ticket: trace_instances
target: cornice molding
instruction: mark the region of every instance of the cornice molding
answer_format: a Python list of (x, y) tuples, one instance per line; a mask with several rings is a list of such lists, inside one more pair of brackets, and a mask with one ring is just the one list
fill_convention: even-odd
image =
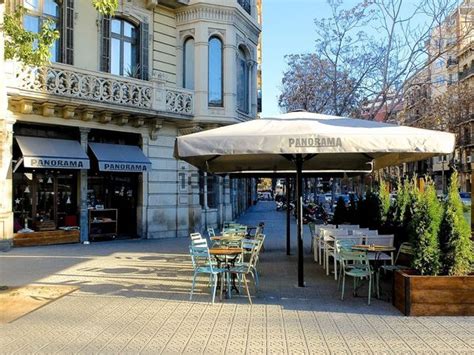
[(225, 23), (231, 25), (238, 25), (242, 28), (248, 29), (251, 35), (251, 39), (254, 44), (257, 44), (259, 35), (261, 31), (261, 29), (256, 20), (241, 13), (241, 11), (235, 7), (221, 6), (223, 5), (217, 6), (206, 4), (194, 4), (196, 5), (191, 5), (177, 11), (176, 16), (176, 22), (178, 26), (187, 24), (196, 21), (204, 21), (221, 23)]

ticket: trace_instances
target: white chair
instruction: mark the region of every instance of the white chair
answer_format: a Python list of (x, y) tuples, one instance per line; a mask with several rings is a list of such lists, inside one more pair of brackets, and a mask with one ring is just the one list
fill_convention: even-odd
[(376, 236), (378, 235), (378, 231), (376, 230), (370, 230), (367, 228), (362, 228), (364, 229), (355, 230), (353, 231), (353, 235), (362, 236)]
[(360, 227), (359, 225), (351, 224), (341, 224), (336, 228), (341, 229), (359, 229)]
[(336, 237), (343, 236), (349, 236), (348, 230), (344, 229), (324, 229), (321, 237), (322, 241), (321, 247), (324, 251), (324, 261), (325, 261), (323, 266), (326, 270), (326, 274), (329, 275), (329, 270), (328, 266), (329, 262), (329, 256), (330, 252), (334, 250), (334, 242)]
[(315, 234), (313, 244), (314, 242), (314, 260), (319, 262), (320, 266), (321, 265), (323, 260), (322, 255), (322, 250), (323, 236), (324, 230), (331, 230), (336, 229), (336, 225), (316, 225), (315, 228)]
[[(374, 235), (370, 236), (370, 235), (363, 236), (363, 239), (366, 245), (379, 245), (393, 247), (394, 243), (394, 234), (390, 235)], [(368, 257), (370, 261), (371, 260), (385, 261), (383, 262), (389, 261), (393, 266), (394, 262), (394, 254), (392, 251), (389, 256), (388, 254), (382, 252), (382, 253), (369, 253)]]

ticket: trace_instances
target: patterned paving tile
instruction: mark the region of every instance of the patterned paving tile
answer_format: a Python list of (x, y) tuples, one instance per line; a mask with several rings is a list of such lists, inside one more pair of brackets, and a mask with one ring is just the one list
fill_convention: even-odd
[(253, 293), (253, 306), (249, 305), (246, 297), (235, 295), (211, 306), (207, 280), (203, 278), (199, 280), (195, 297), (189, 302), (191, 263), (186, 253), (188, 240), (184, 239), (173, 239), (150, 241), (129, 241), (19, 249), (0, 255), (0, 284), (16, 285), (28, 283), (77, 285), (81, 289), (9, 324), (0, 326), (0, 354), (54, 353), (151, 354), (415, 354), (474, 354), (474, 319), (469, 317), (428, 317), (410, 318), (404, 317), (388, 303), (373, 299), (372, 306), (367, 306), (365, 297), (352, 297), (348, 291), (344, 301), (339, 301), (340, 294), (332, 277), (327, 277), (319, 265), (315, 265), (307, 252), (305, 259), (306, 288), (296, 288), (296, 258), (285, 254), (281, 213), (273, 211), (272, 205), (263, 203), (256, 206), (241, 218), (244, 223), (255, 224), (264, 219), (267, 242), (261, 258), (261, 284), (258, 294)]

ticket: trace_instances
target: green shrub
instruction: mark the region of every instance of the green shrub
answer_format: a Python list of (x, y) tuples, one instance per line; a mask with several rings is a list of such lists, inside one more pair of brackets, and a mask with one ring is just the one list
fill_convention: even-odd
[(339, 197), (337, 201), (337, 202), (334, 213), (333, 222), (336, 225), (344, 223), (348, 221), (348, 212), (343, 197)]
[(427, 181), (423, 194), (416, 187), (416, 183), (412, 180), (412, 186), (410, 190), (411, 198), (415, 200), (411, 210), (411, 219), (409, 223), (409, 227), (410, 239), (414, 249), (414, 254), (412, 266), (423, 275), (437, 275), (441, 270), (439, 234), (443, 213), (443, 208), (437, 197), (436, 191), (432, 181)]
[(458, 192), (458, 175), (456, 171), (451, 177), (448, 194), (443, 217), (440, 236), (442, 252), (442, 256), (444, 272), (450, 275), (456, 275), (460, 276), (468, 274), (471, 269), (471, 265), (474, 261), (474, 254), (471, 240), (470, 239), (471, 234), (470, 227), (463, 215), (463, 205)]
[(358, 202), (356, 202), (354, 193), (353, 195), (352, 193), (350, 196), (350, 204), (347, 210), (347, 215), (348, 221), (352, 224), (361, 224), (359, 223), (358, 206)]
[(386, 184), (384, 180), (380, 180), (379, 185), (378, 194), (378, 198), (380, 202), (379, 209), (380, 215), (381, 213), (380, 220), (383, 223), (387, 222), (389, 210), (390, 208), (390, 199), (389, 188), (387, 184)]

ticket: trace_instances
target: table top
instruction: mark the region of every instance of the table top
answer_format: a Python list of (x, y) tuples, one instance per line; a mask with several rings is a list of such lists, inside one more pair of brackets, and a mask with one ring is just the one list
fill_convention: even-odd
[(245, 237), (237, 235), (227, 236), (222, 236), (218, 235), (216, 236), (210, 237), (210, 240), (218, 240), (216, 241), (223, 240), (237, 240), (242, 239)]
[(211, 248), (209, 249), (209, 253), (212, 255), (233, 255), (240, 254), (244, 251), (243, 250), (242, 248), (229, 248), (221, 247), (217, 247), (215, 248)]
[(397, 249), (395, 248), (390, 246), (376, 245), (356, 245), (352, 246), (353, 251), (354, 250), (359, 250), (373, 252), (389, 252), (394, 251)]

